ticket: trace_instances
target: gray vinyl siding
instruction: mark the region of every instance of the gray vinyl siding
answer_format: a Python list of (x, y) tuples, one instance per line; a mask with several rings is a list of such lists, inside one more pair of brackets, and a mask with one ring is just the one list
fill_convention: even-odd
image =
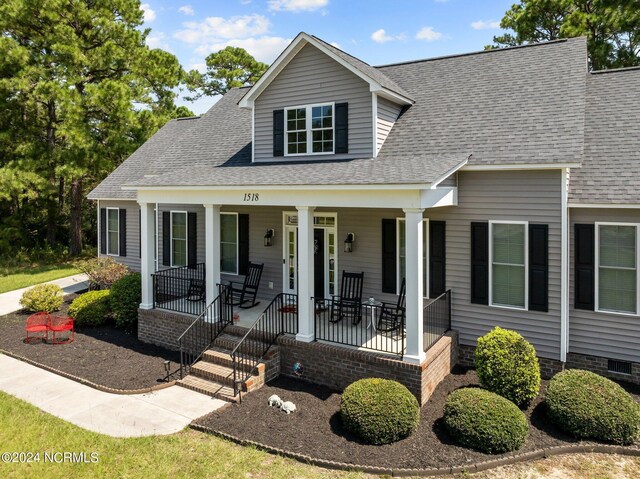
[(640, 209), (595, 209), (573, 208), (570, 211), (570, 285), (569, 340), (569, 352), (635, 362), (640, 362), (640, 317), (626, 316), (608, 313), (574, 309), (575, 292), (574, 287), (575, 264), (574, 259), (575, 249), (574, 224), (592, 224), (596, 222), (619, 222), (640, 223)]
[[(429, 219), (446, 221), (446, 262), (447, 288), (452, 289), (452, 327), (460, 332), (461, 344), (475, 345), (477, 338), (497, 326), (516, 330), (532, 343), (541, 357), (559, 359), (560, 337), (560, 299), (561, 197), (561, 178), (559, 170), (545, 171), (483, 172), (460, 172), (458, 176), (458, 206), (427, 210), (425, 214)], [(470, 279), (471, 269), (470, 246), (470, 226), (472, 221), (502, 220), (525, 221), (549, 225), (549, 312), (541, 312), (513, 310), (470, 303)]]
[(204, 206), (198, 205), (164, 204), (158, 204), (158, 236), (157, 240), (158, 244), (158, 269), (164, 269), (169, 268), (170, 259), (167, 259), (165, 266), (163, 259), (163, 212), (168, 211), (179, 211), (194, 212), (198, 215), (196, 221), (197, 263), (205, 263), (205, 225)]
[(382, 97), (378, 97), (377, 102), (376, 133), (376, 144), (377, 152), (379, 151), (395, 123), (403, 107), (394, 103)]
[[(312, 46), (306, 45), (291, 61), (257, 99), (254, 106), (255, 136), (255, 161), (273, 160), (273, 111), (289, 107), (330, 102), (348, 102), (349, 153), (337, 155), (313, 155), (308, 157), (313, 160), (328, 159), (372, 158), (373, 141), (372, 120), (372, 95), (366, 82)], [(307, 157), (285, 157), (274, 158), (279, 162), (291, 159), (299, 160)]]
[[(117, 208), (126, 210), (126, 256), (112, 256), (116, 261), (125, 265), (134, 271), (140, 271), (140, 244), (139, 239), (140, 235), (139, 220), (139, 204), (135, 201), (114, 201), (102, 200), (98, 203), (100, 208)], [(98, 253), (100, 257), (105, 257), (109, 255), (100, 254), (100, 235), (98, 235)]]

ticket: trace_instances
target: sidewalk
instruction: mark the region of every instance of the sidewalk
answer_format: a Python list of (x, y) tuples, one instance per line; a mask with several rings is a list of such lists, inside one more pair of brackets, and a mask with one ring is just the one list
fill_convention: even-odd
[(223, 401), (177, 386), (173, 386), (149, 393), (130, 395), (122, 395), (103, 392), (7, 356), (0, 354), (0, 390), (30, 403), (46, 412), (86, 429), (114, 437), (134, 437), (171, 434), (180, 431), (193, 420), (228, 404)]
[[(19, 301), (25, 291), (36, 285), (0, 294), (0, 316), (5, 315), (18, 310), (21, 309)], [(61, 287), (65, 294), (73, 293), (87, 288), (88, 286), (87, 276), (83, 274), (79, 274), (47, 282), (46, 284), (55, 284)]]

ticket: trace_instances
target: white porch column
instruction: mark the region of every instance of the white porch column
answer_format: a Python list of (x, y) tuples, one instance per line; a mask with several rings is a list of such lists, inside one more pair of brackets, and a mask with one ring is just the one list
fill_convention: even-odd
[(314, 292), (314, 249), (313, 245), (314, 221), (314, 207), (308, 207), (295, 207), (298, 211), (298, 307), (299, 329), (296, 339), (300, 341), (309, 342), (313, 341), (314, 337), (314, 309), (312, 299)]
[(155, 232), (154, 219), (155, 215), (154, 211), (155, 203), (140, 203), (141, 215), (141, 267), (142, 301), (139, 308), (146, 309), (153, 309), (153, 283), (151, 275), (155, 272), (155, 260), (154, 256), (155, 246)]
[(220, 282), (220, 266), (221, 262), (220, 241), (220, 205), (205, 204), (205, 263), (206, 285), (206, 302), (208, 306), (217, 296), (217, 286)]
[(423, 280), (424, 276), (423, 265), (423, 209), (413, 208), (403, 209), (405, 213), (406, 241), (406, 353), (404, 357), (407, 362), (421, 363), (425, 356), (423, 345)]

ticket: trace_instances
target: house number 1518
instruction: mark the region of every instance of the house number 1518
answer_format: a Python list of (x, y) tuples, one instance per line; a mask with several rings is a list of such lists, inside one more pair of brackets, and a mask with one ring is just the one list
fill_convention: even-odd
[(243, 201), (246, 202), (254, 202), (259, 201), (259, 194), (257, 193), (245, 193), (244, 196)]

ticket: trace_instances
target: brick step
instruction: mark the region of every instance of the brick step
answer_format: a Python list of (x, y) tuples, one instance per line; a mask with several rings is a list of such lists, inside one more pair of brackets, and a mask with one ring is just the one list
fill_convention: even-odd
[[(242, 338), (226, 332), (217, 337), (214, 343), (215, 348), (224, 349), (229, 350), (229, 354), (238, 344)], [(265, 350), (267, 345), (263, 342), (251, 339), (247, 339), (242, 344), (239, 351), (242, 352), (257, 352), (261, 353)], [(273, 344), (267, 353), (265, 359), (268, 359), (279, 352), (278, 346)]]
[(192, 375), (188, 375), (177, 382), (179, 386), (219, 399), (229, 402), (239, 402), (239, 395), (234, 397), (234, 391), (232, 387), (227, 386)]
[(201, 360), (207, 362), (229, 367), (232, 368), (233, 366), (233, 362), (231, 358), (231, 351), (227, 349), (222, 348), (215, 346), (213, 346), (203, 353)]
[[(219, 383), (223, 385), (233, 387), (233, 369), (230, 367), (204, 361), (199, 361), (191, 367), (191, 375)], [(265, 368), (264, 364), (260, 363), (252, 376), (264, 376)], [(251, 376), (246, 382), (246, 384), (251, 385), (257, 381), (255, 380), (251, 381)], [(238, 379), (242, 379), (246, 374), (240, 374)]]

